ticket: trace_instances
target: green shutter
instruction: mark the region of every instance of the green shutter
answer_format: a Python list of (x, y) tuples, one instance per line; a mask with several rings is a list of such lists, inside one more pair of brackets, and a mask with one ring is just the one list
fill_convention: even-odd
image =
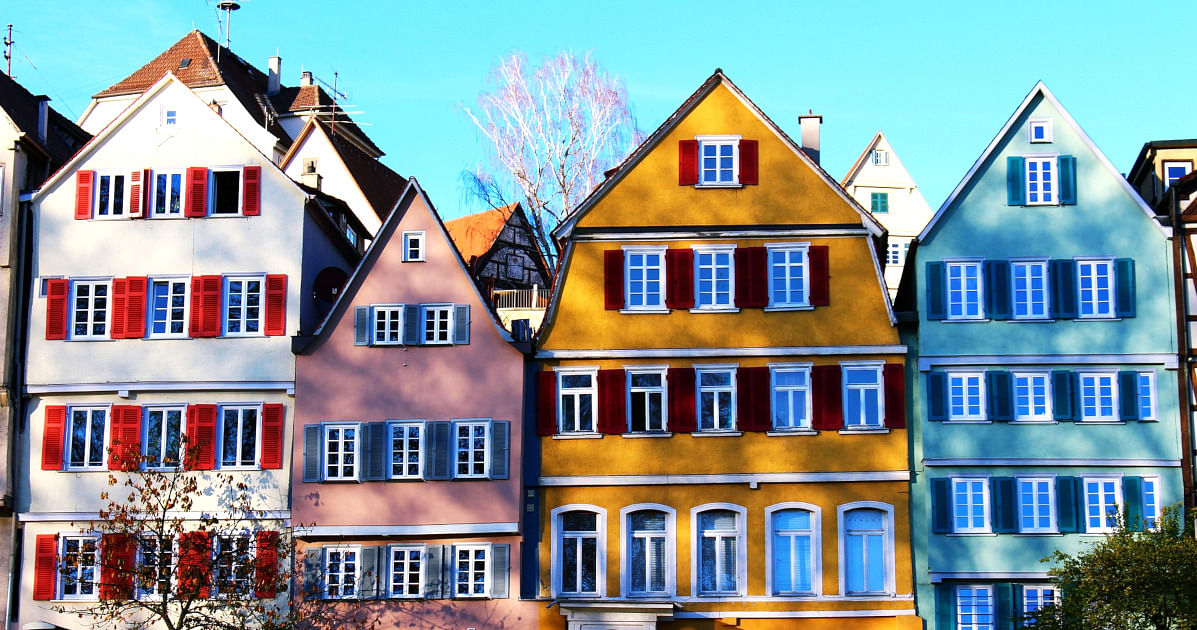
[(995, 320), (1005, 320), (1011, 318), (1011, 298), (1010, 265), (1009, 261), (1003, 260), (985, 260), (984, 265), (985, 310), (988, 317)]
[(1026, 205), (1025, 198), (1025, 188), (1024, 179), (1025, 175), (1024, 158), (1016, 156), (1007, 157), (1007, 179), (1008, 205), (1015, 206), (1019, 206)]
[(988, 414), (988, 419), (996, 421), (1009, 421), (1013, 419), (1013, 385), (1012, 376), (1009, 372), (1001, 370), (992, 370), (985, 373)]
[(1052, 376), (1053, 416), (1056, 421), (1070, 421), (1074, 420), (1073, 397), (1073, 384), (1071, 372), (1064, 370), (1054, 370)]
[(947, 374), (940, 372), (929, 372), (926, 377), (929, 414), (929, 420), (934, 421), (942, 421), (947, 420), (948, 416), (947, 395)]
[(1023, 628), (1026, 624), (1026, 619), (1024, 603), (1024, 594), (1023, 585), (1019, 584), (1012, 584), (1012, 596), (1014, 621), (1013, 628)]
[(1054, 318), (1063, 319), (1072, 319), (1077, 317), (1076, 263), (1072, 260), (1052, 260), (1049, 264), (1050, 277), (1052, 294), (1051, 313)]
[(1081, 493), (1079, 491), (1080, 479), (1073, 477), (1062, 476), (1056, 478), (1058, 527), (1060, 533), (1077, 533), (1083, 530), (1083, 511), (1078, 505)]
[(1076, 158), (1069, 155), (1062, 155), (1058, 157), (1059, 175), (1058, 179), (1059, 185), (1059, 196), (1061, 205), (1075, 205), (1077, 201)]
[(1018, 511), (1016, 479), (1009, 477), (996, 477), (990, 479), (990, 484), (992, 499), (991, 512), (993, 523), (993, 528), (996, 533), (1015, 533), (1019, 532), (1018, 523)]
[(926, 263), (927, 289), (927, 320), (941, 320), (946, 319), (946, 271), (945, 264), (940, 261)]
[(996, 630), (1013, 630), (1015, 617), (1017, 606), (1015, 598), (1013, 585), (1009, 583), (999, 583), (994, 585), (996, 610), (995, 623)]
[(1136, 288), (1134, 262), (1132, 259), (1115, 259), (1115, 271), (1116, 297), (1115, 312), (1118, 317), (1135, 317), (1135, 300)]
[(1143, 478), (1138, 476), (1128, 476), (1122, 478), (1123, 488), (1123, 497), (1126, 522), (1128, 529), (1132, 531), (1143, 531), (1144, 527), (1143, 500)]
[(934, 478), (930, 480), (932, 500), (932, 521), (934, 533), (952, 533), (952, 505), (951, 478)]
[(1121, 371), (1118, 376), (1120, 419), (1125, 420), (1137, 420), (1139, 415), (1138, 384), (1138, 373), (1131, 371)]
[(956, 590), (954, 585), (950, 584), (941, 583), (936, 586), (936, 602), (935, 606), (936, 626), (937, 630), (956, 630)]

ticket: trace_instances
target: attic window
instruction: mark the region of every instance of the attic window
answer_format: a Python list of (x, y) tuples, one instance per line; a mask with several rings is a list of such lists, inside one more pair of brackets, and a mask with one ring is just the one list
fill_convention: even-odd
[(188, 68), (192, 60), (191, 58), (184, 58), (180, 60), (179, 69), (184, 69)]

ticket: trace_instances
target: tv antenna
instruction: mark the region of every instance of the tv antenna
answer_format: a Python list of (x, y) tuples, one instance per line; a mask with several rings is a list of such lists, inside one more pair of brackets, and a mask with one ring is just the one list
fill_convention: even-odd
[(7, 68), (6, 73), (11, 79), (11, 69), (12, 47), (14, 41), (12, 38), (12, 33), (13, 25), (8, 23), (7, 28), (7, 34), (3, 42), (5, 47), (4, 56)]
[[(225, 38), (224, 48), (229, 48), (230, 42), (231, 20), (231, 13), (241, 8), (240, 4), (233, 0), (221, 0), (217, 5), (217, 11), (218, 24), (224, 32)], [(223, 23), (220, 21), (219, 11), (224, 11), (224, 18)], [(217, 61), (219, 62), (221, 53), (218, 46), (217, 55)]]

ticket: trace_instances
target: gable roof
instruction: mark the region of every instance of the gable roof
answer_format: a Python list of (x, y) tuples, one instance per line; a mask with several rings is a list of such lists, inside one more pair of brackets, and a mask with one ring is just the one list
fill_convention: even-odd
[(463, 259), (468, 262), (476, 257), (480, 258), (488, 252), (511, 218), (520, 209), (520, 204), (516, 202), (502, 207), (489, 209), (445, 222), (445, 226)]
[(866, 146), (864, 150), (856, 160), (840, 181), (841, 186), (846, 186), (858, 173), (865, 163), (868, 156), (878, 145), (885, 138), (880, 129)]
[[(373, 153), (373, 157), (380, 156), (385, 154), (336, 103), (321, 86), (312, 84), (289, 87), (281, 87), (279, 92), (270, 97), (272, 102), (277, 110), (297, 114), (311, 114), (326, 119), (338, 133), (332, 134), (340, 137), (345, 131), (361, 142), (367, 152)], [(390, 209), (390, 204), (384, 208), (380, 208), (379, 212), (384, 213)]]
[(865, 227), (876, 237), (887, 231), (871, 214), (866, 211), (813, 159), (726, 76), (718, 67), (711, 76), (692, 94), (618, 166), (611, 171), (611, 175), (597, 187), (572, 211), (562, 221), (552, 233), (552, 237), (559, 240), (568, 236), (581, 218), (627, 175), (631, 168), (643, 159), (701, 102), (719, 85), (725, 85), (737, 99), (754, 113), (766, 127), (770, 130), (805, 163), (852, 208), (859, 214)]
[(317, 117), (309, 119), (287, 152), (280, 161), (280, 167), (286, 169), (296, 155), (299, 148), (311, 133), (322, 133), (339, 157), (361, 192), (380, 219), (385, 219), (388, 213), (393, 207), (408, 184), (408, 180), (365, 152), (354, 143), (339, 135), (332, 134), (325, 122)]
[(952, 206), (971, 182), (977, 177), (981, 168), (994, 154), (1004, 139), (1012, 132), (1015, 123), (1031, 105), (1036, 96), (1040, 96), (1059, 111), (1062, 121), (1072, 129), (1096, 158), (1098, 162), (1121, 187), (1165, 236), (1170, 236), (1172, 229), (1158, 224), (1154, 212), (1132, 187), (1054, 96), (1043, 81), (1039, 81), (1027, 95), (941, 206), (917, 237), (919, 241), (925, 240), (932, 231), (946, 211)]
[(24, 140), (36, 147), (48, 156), (54, 168), (65, 162), (83, 145), (91, 138), (89, 134), (52, 108), (48, 107), (47, 131), (45, 141), (40, 140), (38, 128), (40, 101), (47, 98), (35, 96), (8, 75), (0, 73), (0, 108), (6, 113), (18, 130), (25, 135)]

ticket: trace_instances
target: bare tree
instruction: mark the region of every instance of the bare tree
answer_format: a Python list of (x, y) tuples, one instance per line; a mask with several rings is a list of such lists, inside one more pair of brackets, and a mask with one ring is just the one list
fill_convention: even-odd
[(555, 276), (559, 251), (550, 234), (563, 218), (602, 181), (605, 171), (617, 165), (644, 136), (637, 128), (622, 81), (606, 73), (588, 54), (581, 56), (565, 51), (531, 68), (526, 55), (519, 51), (502, 60), (492, 69), (487, 90), (478, 96), (478, 110), (464, 109), (489, 142), (489, 163), (462, 175), (471, 193), (494, 208), (508, 204), (514, 194), (523, 195), (538, 245), (545, 254), (551, 274)]

